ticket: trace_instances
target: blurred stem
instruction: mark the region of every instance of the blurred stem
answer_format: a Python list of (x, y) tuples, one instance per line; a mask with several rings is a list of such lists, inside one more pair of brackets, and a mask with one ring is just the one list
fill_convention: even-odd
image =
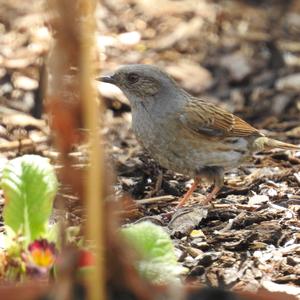
[(81, 47), (80, 56), (80, 87), (81, 101), (83, 108), (85, 127), (88, 132), (90, 152), (90, 163), (86, 170), (85, 193), (85, 202), (87, 211), (86, 234), (87, 239), (91, 240), (95, 246), (95, 254), (96, 258), (95, 271), (91, 273), (88, 279), (88, 299), (93, 300), (100, 300), (105, 299), (104, 249), (104, 199), (103, 186), (104, 186), (102, 173), (103, 167), (103, 151), (100, 145), (99, 128), (98, 124), (101, 119), (99, 115), (99, 109), (97, 103), (96, 92), (94, 83), (95, 77), (95, 70), (93, 63), (96, 54), (95, 43), (95, 15), (94, 15), (96, 3), (92, 0), (88, 1), (80, 0), (80, 9), (82, 18), (80, 23), (81, 27), (80, 33), (81, 33), (80, 43)]

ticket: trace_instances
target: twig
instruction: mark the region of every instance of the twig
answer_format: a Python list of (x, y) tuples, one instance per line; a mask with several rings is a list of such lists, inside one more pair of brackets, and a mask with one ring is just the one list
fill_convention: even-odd
[[(93, 84), (95, 76), (95, 71), (93, 61), (96, 54), (94, 39), (95, 23), (95, 13), (96, 0), (87, 1), (83, 0), (74, 1), (64, 0), (53, 0), (48, 2), (55, 8), (56, 16), (52, 23), (55, 33), (56, 41), (48, 59), (49, 71), (47, 95), (46, 108), (51, 117), (50, 125), (55, 133), (54, 139), (60, 152), (61, 163), (60, 176), (62, 183), (70, 186), (72, 190), (85, 205), (87, 212), (87, 216), (85, 229), (86, 237), (94, 247), (95, 261), (93, 272), (87, 272), (87, 299), (92, 300), (105, 300), (105, 287), (106, 281), (104, 273), (104, 232), (103, 228), (104, 216), (103, 206), (104, 202), (103, 195), (102, 156), (99, 137), (99, 109), (97, 105), (95, 86)], [(74, 145), (85, 141), (87, 137), (89, 148), (89, 163), (86, 169), (79, 169), (74, 167), (74, 159), (69, 155), (73, 150)], [(72, 299), (70, 287), (63, 299)], [(75, 274), (68, 273), (69, 279), (75, 283)], [(64, 246), (65, 251), (70, 251)], [(82, 131), (83, 126), (86, 130)]]
[(137, 200), (134, 202), (138, 205), (151, 204), (156, 203), (161, 201), (168, 202), (173, 200), (177, 197), (170, 195), (166, 195), (164, 196), (154, 197), (145, 199)]
[[(81, 102), (83, 105), (83, 110), (84, 124), (89, 133), (88, 140), (90, 147), (90, 163), (86, 171), (85, 196), (85, 203), (87, 210), (86, 235), (88, 239), (92, 240), (95, 246), (95, 269), (88, 278), (88, 300), (105, 300), (105, 285), (106, 283), (104, 271), (104, 212), (104, 182), (103, 149), (100, 145), (99, 129), (98, 124), (102, 118), (99, 114), (99, 109), (96, 96), (96, 88), (94, 84), (95, 70), (92, 61), (95, 56), (95, 42), (94, 38), (95, 24), (95, 13), (96, 1), (88, 1), (80, 0), (81, 9), (80, 38), (80, 71), (79, 76)], [(102, 107), (99, 107), (102, 114)]]

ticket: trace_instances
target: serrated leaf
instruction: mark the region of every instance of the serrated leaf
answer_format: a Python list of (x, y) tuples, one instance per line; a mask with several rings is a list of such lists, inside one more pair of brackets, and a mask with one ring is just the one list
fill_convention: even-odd
[(162, 227), (156, 225), (150, 222), (141, 222), (122, 229), (122, 232), (125, 237), (141, 256), (141, 259), (138, 263), (137, 268), (143, 276), (155, 283), (164, 283), (176, 280), (177, 276), (182, 272), (182, 267), (178, 264), (173, 245), (169, 235), (164, 231)]
[(57, 189), (57, 179), (53, 168), (46, 158), (36, 155), (24, 155), (24, 156), (13, 159), (4, 167), (1, 183), (5, 198), (5, 204), (3, 214), (5, 225), (11, 227), (16, 234), (22, 234), (25, 238), (27, 243), (41, 237), (45, 234), (47, 227), (49, 218), (52, 210), (53, 202)]

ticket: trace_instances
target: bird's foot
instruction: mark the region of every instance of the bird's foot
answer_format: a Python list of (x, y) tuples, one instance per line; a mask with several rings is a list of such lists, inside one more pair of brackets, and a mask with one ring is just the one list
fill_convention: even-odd
[(215, 186), (212, 191), (212, 192), (208, 194), (206, 198), (202, 201), (202, 204), (206, 205), (211, 204), (212, 207), (214, 207), (213, 200), (215, 199), (216, 195), (220, 190), (220, 187), (216, 186)]

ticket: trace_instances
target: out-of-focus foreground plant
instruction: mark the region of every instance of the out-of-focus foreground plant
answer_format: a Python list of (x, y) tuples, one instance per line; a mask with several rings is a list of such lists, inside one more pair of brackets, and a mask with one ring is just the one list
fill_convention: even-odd
[(52, 210), (54, 198), (56, 194), (58, 185), (55, 173), (53, 167), (46, 158), (36, 155), (25, 155), (10, 161), (4, 169), (1, 184), (5, 198), (4, 215), (3, 213), (5, 225), (11, 228), (15, 233), (24, 237), (24, 241), (28, 244), (38, 238), (44, 237), (48, 231), (49, 219)]
[(34, 273), (38, 272), (45, 273), (52, 267), (56, 256), (56, 245), (47, 240), (57, 240), (54, 233), (55, 227), (50, 228), (49, 224), (49, 220), (53, 205), (54, 198), (56, 194), (58, 185), (57, 179), (53, 167), (46, 158), (36, 155), (25, 155), (12, 160), (4, 167), (1, 182), (1, 187), (4, 193), (5, 203), (3, 214), (6, 230), (6, 234), (1, 236), (3, 251), (7, 254), (1, 256), (2, 260), (0, 264), (6, 266), (4, 269), (8, 279), (15, 279), (26, 272)]
[[(0, 257), (0, 277), (13, 280), (20, 279), (26, 276), (49, 276), (49, 271), (54, 265), (59, 248), (58, 237), (54, 226), (49, 224), (49, 219), (52, 211), (53, 201), (57, 191), (58, 184), (53, 166), (49, 163), (48, 159), (35, 155), (25, 155), (10, 161), (4, 168), (1, 183), (5, 199), (5, 204), (3, 213), (6, 232), (0, 236), (0, 246), (2, 250)], [(148, 222), (144, 222), (137, 224), (131, 225), (121, 230), (122, 234), (138, 255), (136, 266), (141, 275), (148, 280), (156, 284), (162, 284), (177, 280), (183, 269), (178, 263), (170, 237), (161, 227)], [(88, 250), (84, 250), (84, 241), (74, 243), (74, 228), (68, 227), (65, 236), (67, 243), (77, 246), (80, 250), (78, 269), (83, 276), (94, 267), (94, 254)]]
[(174, 247), (170, 238), (163, 228), (150, 222), (140, 222), (142, 223), (134, 224), (122, 229), (122, 234), (129, 243), (137, 252), (140, 257), (137, 263), (137, 268), (141, 275), (155, 284), (162, 284), (178, 280), (178, 277), (185, 269), (179, 265), (174, 251)]

